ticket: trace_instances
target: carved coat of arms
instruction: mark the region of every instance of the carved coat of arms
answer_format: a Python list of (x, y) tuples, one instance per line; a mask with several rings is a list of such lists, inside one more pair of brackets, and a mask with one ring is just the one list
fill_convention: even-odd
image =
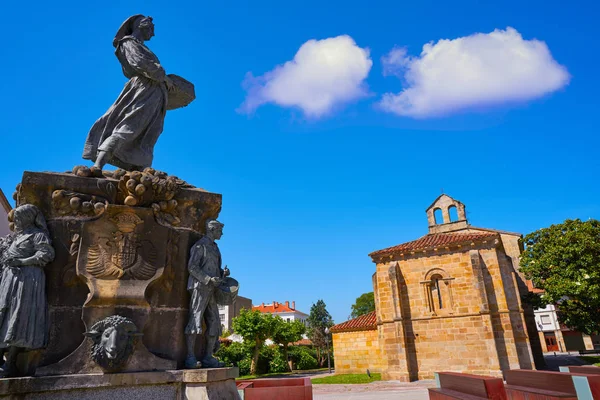
[(96, 236), (95, 243), (89, 245), (87, 252), (87, 262), (85, 268), (88, 273), (98, 279), (123, 279), (146, 280), (150, 279), (155, 275), (158, 268), (157, 261), (157, 249), (149, 240), (141, 240), (136, 232), (136, 228), (139, 224), (143, 224), (143, 220), (133, 213), (120, 213), (109, 219), (118, 228), (111, 233), (107, 233)]

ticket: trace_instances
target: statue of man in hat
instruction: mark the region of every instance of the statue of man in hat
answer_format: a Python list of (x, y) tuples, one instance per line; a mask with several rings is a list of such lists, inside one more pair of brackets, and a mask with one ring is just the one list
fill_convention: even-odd
[(154, 36), (153, 18), (142, 15), (134, 15), (127, 19), (120, 27), (113, 41), (116, 56), (121, 64), (123, 73), (129, 80), (115, 102), (102, 117), (95, 122), (89, 133), (84, 147), (83, 158), (95, 161), (94, 167), (101, 169), (108, 163), (127, 170), (141, 170), (152, 165), (154, 145), (162, 132), (170, 92), (176, 92), (177, 88), (170, 76), (166, 74), (156, 55), (144, 44)]
[[(216, 368), (223, 367), (224, 363), (218, 361), (213, 355), (219, 348), (219, 343), (218, 339), (221, 333), (221, 326), (218, 307), (215, 293), (224, 280), (230, 273), (227, 267), (221, 269), (221, 253), (215, 241), (220, 239), (223, 233), (223, 224), (216, 220), (209, 220), (206, 224), (206, 234), (194, 244), (190, 252), (190, 258), (188, 264), (189, 277), (188, 284), (188, 290), (191, 295), (189, 311), (189, 321), (185, 329), (187, 345), (187, 356), (185, 362), (185, 368)], [(202, 325), (203, 319), (206, 325), (206, 344), (204, 354), (200, 362), (196, 358), (194, 348), (197, 335), (202, 333)]]

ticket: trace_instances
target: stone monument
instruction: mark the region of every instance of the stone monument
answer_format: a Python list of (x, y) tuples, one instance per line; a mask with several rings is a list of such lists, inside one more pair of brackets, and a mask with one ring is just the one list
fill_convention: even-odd
[[(217, 304), (231, 304), (237, 295), (239, 283), (228, 276), (230, 270), (221, 268), (221, 256), (215, 241), (221, 237), (223, 225), (216, 220), (221, 209), (221, 196), (193, 186), (178, 178), (151, 168), (154, 145), (162, 131), (165, 112), (188, 104), (195, 98), (193, 84), (175, 75), (167, 75), (156, 57), (144, 43), (154, 35), (153, 18), (137, 14), (127, 19), (119, 29), (113, 42), (117, 57), (129, 81), (113, 105), (92, 127), (85, 144), (83, 157), (95, 162), (93, 167), (77, 166), (67, 173), (25, 172), (14, 196), (17, 206), (9, 215), (14, 233), (0, 241), (0, 263), (2, 267), (0, 286), (0, 352), (6, 359), (0, 373), (4, 377), (22, 377), (0, 379), (0, 398), (71, 399), (91, 399), (127, 396), (167, 399), (238, 399), (235, 383), (238, 368), (226, 368), (212, 355), (217, 348), (220, 331)], [(119, 167), (116, 171), (102, 170), (107, 163)]]

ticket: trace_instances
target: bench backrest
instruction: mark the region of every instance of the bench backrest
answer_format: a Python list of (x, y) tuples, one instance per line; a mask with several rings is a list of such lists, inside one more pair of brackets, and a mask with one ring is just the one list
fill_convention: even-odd
[(563, 367), (559, 367), (562, 372), (567, 372), (581, 374), (596, 375), (600, 375), (600, 367), (592, 366), (567, 366)]
[(562, 372), (523, 370), (509, 370), (505, 372), (506, 385), (511, 385), (545, 390), (572, 394), (576, 394), (571, 374)]
[(443, 389), (448, 389), (486, 399), (498, 399), (496, 400), (506, 399), (506, 396), (502, 379), (485, 376), (450, 372), (440, 372), (435, 374), (438, 386)]
[(237, 383), (238, 390), (243, 391), (245, 400), (313, 400), (312, 385), (310, 378), (283, 378), (281, 379), (262, 379), (239, 381)]
[(300, 386), (312, 386), (311, 378), (260, 378), (262, 379), (248, 380), (237, 381), (238, 386), (242, 383), (251, 382), (253, 388), (272, 387), (277, 387)]

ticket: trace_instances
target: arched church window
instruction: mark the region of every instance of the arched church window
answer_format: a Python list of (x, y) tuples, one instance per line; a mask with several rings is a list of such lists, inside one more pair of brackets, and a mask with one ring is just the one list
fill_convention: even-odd
[(447, 315), (454, 314), (454, 305), (452, 289), (452, 281), (455, 279), (451, 277), (442, 269), (438, 268), (433, 268), (426, 273), (423, 281), (419, 282), (422, 284), (424, 299), (424, 305), (427, 311), (433, 315)]
[(430, 287), (431, 293), (431, 297), (434, 304), (434, 309), (437, 310), (442, 309), (444, 306), (442, 294), (442, 289), (440, 286), (440, 282), (443, 278), (437, 274), (433, 276), (432, 275)]

